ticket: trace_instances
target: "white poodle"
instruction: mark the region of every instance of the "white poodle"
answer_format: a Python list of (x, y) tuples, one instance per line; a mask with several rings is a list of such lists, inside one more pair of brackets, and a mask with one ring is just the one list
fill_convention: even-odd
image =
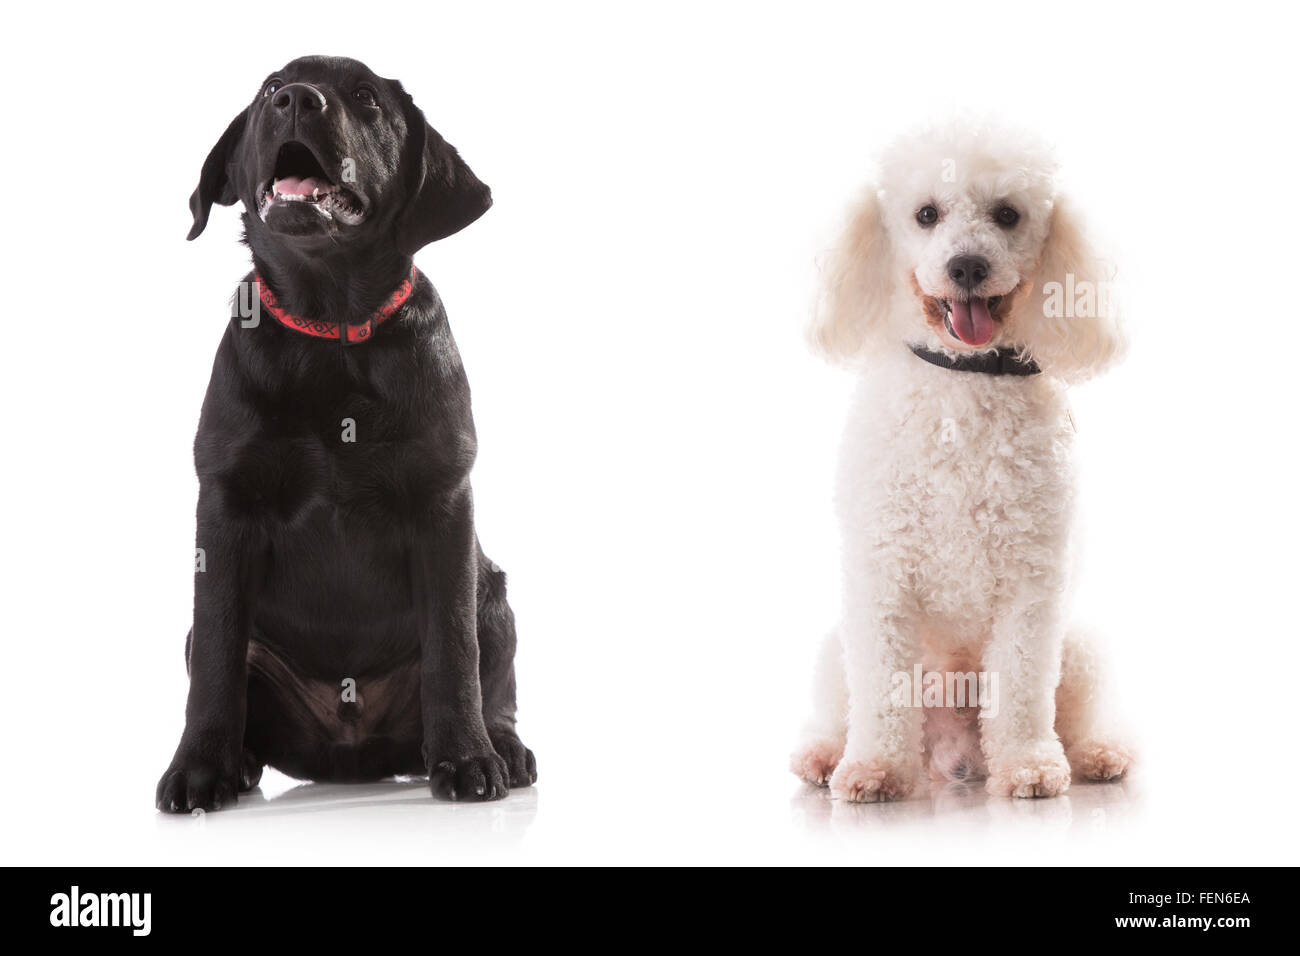
[(985, 127), (925, 132), (897, 143), (882, 158), (878, 180), (857, 203), (831, 266), (811, 338), (820, 351), (861, 371), (845, 439), (837, 500), (843, 533), (844, 603), (841, 625), (826, 641), (816, 680), (815, 712), (792, 766), (797, 775), (846, 801), (898, 799), (912, 791), (926, 758), (936, 779), (985, 778), (992, 795), (1053, 796), (1067, 790), (1072, 772), (1096, 780), (1121, 777), (1131, 760), (1098, 713), (1098, 673), (1086, 641), (1063, 623), (1073, 492), (1071, 453), (1073, 430), (1065, 385), (1095, 375), (1119, 355), (1123, 341), (1111, 309), (1108, 272), (1089, 247), (1074, 212), (1055, 188), (1055, 165), (1046, 149), (1023, 135)]

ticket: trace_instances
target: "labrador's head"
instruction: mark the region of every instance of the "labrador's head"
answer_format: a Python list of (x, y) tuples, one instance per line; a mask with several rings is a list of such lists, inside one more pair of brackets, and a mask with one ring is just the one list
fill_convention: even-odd
[(456, 152), (429, 124), (399, 82), (377, 76), (362, 63), (347, 58), (312, 56), (296, 59), (266, 78), (250, 105), (237, 115), (208, 155), (190, 204), (194, 219), (190, 240), (203, 233), (212, 204), (230, 205), (242, 201), (249, 244), (296, 250), (309, 255), (317, 248), (356, 244), (371, 246), (390, 244), (405, 256), (478, 220), (491, 204), (491, 193)]

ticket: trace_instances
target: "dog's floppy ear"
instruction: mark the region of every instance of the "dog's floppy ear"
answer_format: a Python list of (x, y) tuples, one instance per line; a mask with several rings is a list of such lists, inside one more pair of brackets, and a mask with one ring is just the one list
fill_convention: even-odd
[(1059, 195), (1053, 203), (1048, 234), (1035, 276), (1033, 290), (1017, 314), (1018, 337), (1023, 341), (1027, 352), (1047, 373), (1071, 382), (1081, 381), (1100, 373), (1122, 355), (1126, 342), (1118, 317), (1113, 285), (1113, 268), (1095, 252), (1086, 235), (1081, 219), (1068, 199)]
[(848, 224), (838, 244), (825, 263), (822, 290), (808, 338), (813, 348), (827, 358), (836, 361), (849, 361), (861, 351), (873, 326), (883, 321), (887, 313), (892, 292), (891, 254), (883, 222), (881, 204), (877, 189), (873, 186), (868, 188), (851, 213)]
[(193, 218), (193, 225), (187, 236), (187, 240), (193, 240), (204, 231), (212, 204), (232, 205), (239, 199), (229, 173), (229, 169), (234, 153), (243, 137), (247, 115), (246, 109), (235, 117), (209, 153), (203, 164), (199, 184), (190, 199), (189, 203)]
[(431, 127), (409, 96), (405, 95), (409, 128), (411, 166), (407, 181), (410, 185), (408, 204), (396, 222), (396, 240), (399, 251), (406, 255), (412, 255), (424, 246), (458, 232), (481, 217), (492, 204), (490, 188), (478, 179), (454, 148)]

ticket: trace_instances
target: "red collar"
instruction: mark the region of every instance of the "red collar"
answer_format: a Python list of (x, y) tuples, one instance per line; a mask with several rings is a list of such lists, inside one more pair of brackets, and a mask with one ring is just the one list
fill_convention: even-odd
[[(254, 273), (261, 302), (282, 326), (316, 337), (334, 340), (340, 340), (340, 323), (308, 318), (292, 314), (280, 307), (274, 294), (258, 273)], [(365, 322), (358, 324), (346, 324), (345, 344), (357, 344), (368, 340), (377, 328), (406, 302), (413, 290), (413, 285), (419, 273), (413, 266), (409, 279), (405, 279), (380, 307)]]

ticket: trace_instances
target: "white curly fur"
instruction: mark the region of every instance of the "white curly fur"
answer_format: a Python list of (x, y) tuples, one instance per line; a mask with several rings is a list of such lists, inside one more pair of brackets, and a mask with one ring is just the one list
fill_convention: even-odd
[[(1055, 184), (1056, 165), (1048, 151), (1028, 137), (992, 127), (948, 127), (903, 139), (883, 155), (877, 180), (856, 205), (830, 265), (810, 340), (825, 356), (857, 368), (860, 378), (844, 443), (836, 503), (843, 531), (844, 607), (840, 626), (827, 638), (818, 668), (814, 715), (794, 762), (795, 773), (841, 798), (862, 801), (898, 798), (911, 792), (928, 753), (932, 773), (950, 780), (985, 775), (990, 794), (1049, 797), (1067, 789), (1071, 769), (1096, 780), (1122, 775), (1130, 757), (1101, 722), (1095, 664), (1082, 636), (1066, 629), (1063, 620), (1072, 508), (1071, 424), (1065, 386), (1098, 373), (1120, 354), (1123, 342), (1113, 314), (1096, 301), (1058, 316), (1044, 313), (1051, 282), (1077, 289), (1102, 287), (1111, 278)], [(947, 262), (956, 254), (984, 256), (989, 276), (972, 291), (982, 297), (1007, 296), (988, 348), (1011, 347), (1040, 365), (1044, 374), (1018, 378), (944, 369), (918, 359), (906, 346), (916, 343), (953, 355), (972, 350), (935, 316), (927, 320), (924, 297), (941, 300), (967, 296), (948, 276)], [(997, 713), (905, 707), (891, 696), (893, 675), (910, 672), (917, 661), (934, 670), (964, 671), (973, 665), (1000, 678)], [(926, 229), (916, 222), (916, 211), (929, 203), (940, 211), (939, 221)], [(993, 213), (1008, 204), (1021, 215), (1013, 229), (997, 224)]]

